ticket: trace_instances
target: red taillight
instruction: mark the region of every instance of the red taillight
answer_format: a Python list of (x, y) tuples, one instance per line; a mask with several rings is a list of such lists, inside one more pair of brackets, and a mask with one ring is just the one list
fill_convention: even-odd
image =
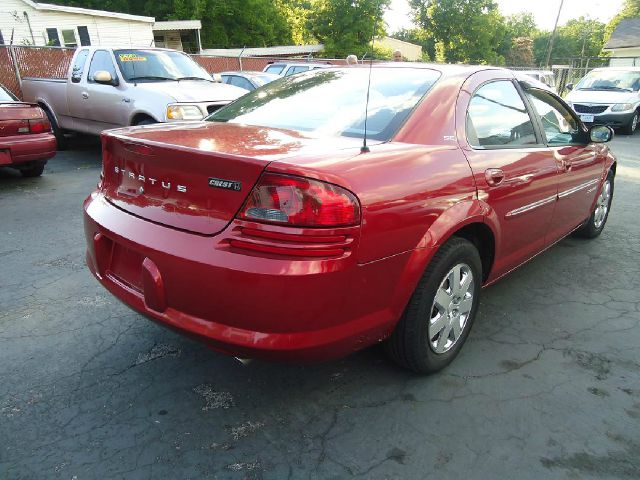
[(335, 227), (356, 225), (360, 220), (360, 209), (358, 200), (352, 193), (341, 187), (321, 181), (300, 177), (267, 173), (263, 175), (250, 194), (239, 214), (240, 218), (254, 221), (305, 227)]
[(51, 127), (50, 122), (46, 119), (39, 119), (37, 120), (29, 120), (29, 133), (36, 134), (43, 133), (51, 131)]

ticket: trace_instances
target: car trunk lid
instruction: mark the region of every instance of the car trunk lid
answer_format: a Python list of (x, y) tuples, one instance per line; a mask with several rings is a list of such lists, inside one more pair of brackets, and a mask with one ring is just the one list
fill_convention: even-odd
[(213, 235), (224, 229), (237, 213), (265, 168), (271, 161), (302, 154), (323, 141), (304, 137), (299, 132), (233, 124), (207, 122), (195, 124), (162, 125), (131, 129), (122, 129), (103, 134), (103, 169), (102, 190), (109, 201), (118, 207), (142, 218), (178, 229), (206, 235)]
[(30, 133), (30, 129), (29, 120), (42, 120), (42, 110), (37, 106), (33, 104), (17, 102), (7, 102), (5, 103), (0, 103), (0, 137), (5, 137), (17, 135), (21, 135)]

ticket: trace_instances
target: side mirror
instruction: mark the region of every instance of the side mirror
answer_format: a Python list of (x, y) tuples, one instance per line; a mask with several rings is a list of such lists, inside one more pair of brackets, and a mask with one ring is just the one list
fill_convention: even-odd
[(569, 91), (572, 91), (574, 87), (574, 84), (573, 83), (569, 83), (565, 85), (565, 89)]
[(596, 143), (604, 143), (608, 142), (613, 139), (614, 135), (614, 130), (610, 127), (601, 125), (597, 125), (590, 128), (589, 134), (591, 142)]
[(97, 83), (115, 86), (118, 85), (118, 80), (113, 78), (108, 71), (97, 71), (94, 75), (93, 79)]

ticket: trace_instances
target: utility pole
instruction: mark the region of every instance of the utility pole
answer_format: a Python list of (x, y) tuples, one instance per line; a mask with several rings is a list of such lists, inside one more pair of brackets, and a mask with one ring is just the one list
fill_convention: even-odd
[(556, 34), (559, 20), (563, 6), (565, 0), (561, 0), (556, 19), (554, 27), (550, 40), (545, 63), (545, 67), (549, 67), (549, 64)]

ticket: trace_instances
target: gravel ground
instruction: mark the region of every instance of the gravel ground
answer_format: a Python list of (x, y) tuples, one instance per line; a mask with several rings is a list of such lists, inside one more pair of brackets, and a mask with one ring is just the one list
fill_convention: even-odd
[(81, 202), (96, 184), (100, 168), (98, 143), (90, 138), (75, 142), (71, 151), (58, 153), (39, 179), (24, 179), (10, 170), (0, 172), (0, 479), (180, 478), (281, 479), (287, 478), (446, 479), (472, 478), (565, 479), (640, 478), (640, 203), (640, 162), (637, 156), (639, 138), (619, 136), (611, 145), (620, 160), (613, 209), (603, 235), (592, 242), (568, 238), (484, 293), (479, 316), (461, 356), (442, 373), (424, 378), (397, 369), (375, 347), (330, 364), (306, 366), (254, 362), (246, 367), (195, 342), (153, 324), (115, 300), (93, 278), (85, 267)]

